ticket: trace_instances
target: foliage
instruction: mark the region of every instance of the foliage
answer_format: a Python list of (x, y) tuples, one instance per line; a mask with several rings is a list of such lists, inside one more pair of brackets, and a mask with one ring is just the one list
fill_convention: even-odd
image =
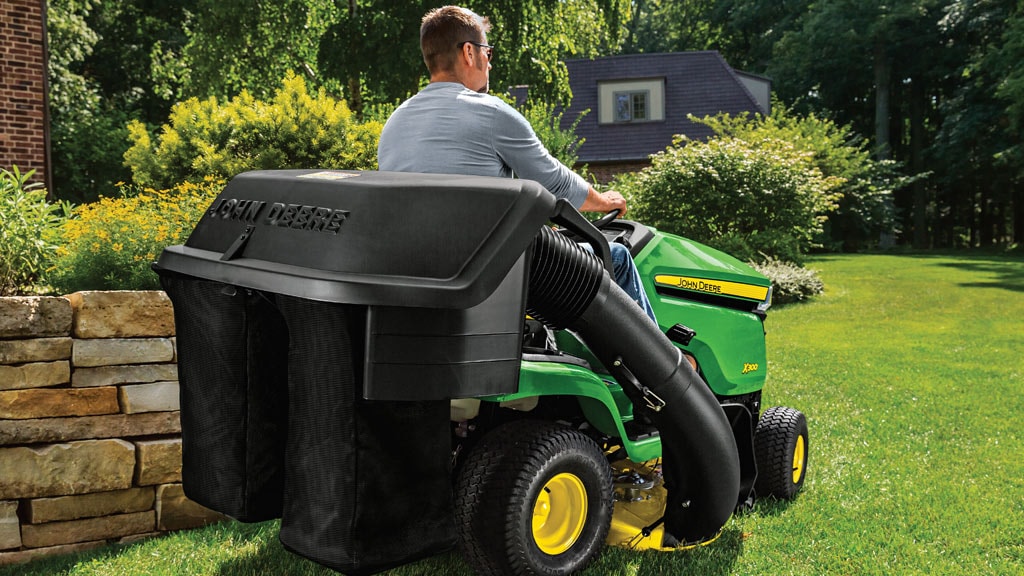
[(710, 126), (718, 135), (735, 137), (755, 145), (759, 142), (777, 140), (789, 142), (798, 150), (809, 153), (811, 162), (825, 177), (834, 177), (842, 181), (835, 191), (841, 196), (835, 213), (829, 214), (825, 227), (827, 235), (818, 239), (821, 245), (852, 251), (877, 245), (880, 236), (893, 234), (897, 231), (892, 198), (893, 191), (904, 187), (915, 180), (898, 174), (898, 165), (892, 160), (873, 160), (867, 141), (857, 136), (849, 126), (840, 126), (835, 122), (812, 113), (799, 117), (780, 102), (774, 102), (770, 117), (733, 116), (723, 115), (692, 120)]
[(111, 190), (116, 182), (128, 179), (130, 175), (121, 159), (128, 146), (127, 122), (134, 117), (153, 125), (163, 121), (180, 88), (181, 58), (166, 58), (169, 49), (179, 51), (184, 42), (183, 24), (188, 12), (194, 12), (194, 0), (175, 2), (157, 2), (153, 0), (119, 0), (107, 2), (92, 0), (49, 0), (47, 23), (50, 59), (51, 165), (52, 191), (56, 196), (78, 202), (95, 200), (102, 191)]
[[(516, 85), (529, 85), (533, 96), (554, 104), (564, 104), (571, 96), (564, 59), (589, 57), (613, 53), (620, 42), (620, 22), (630, 3), (620, 0), (583, 0), (572, 2), (553, 0), (505, 0), (489, 1), (469, 0), (462, 5), (489, 19), (492, 25), (487, 41), (496, 47), (494, 64), (490, 77), (493, 92), (501, 93)], [(418, 33), (422, 17), (430, 9), (439, 5), (434, 1), (352, 0), (322, 37), (319, 48), (319, 66), (325, 76), (347, 87), (348, 98), (374, 103), (406, 98), (417, 90), (427, 73), (419, 48)]]
[(585, 140), (576, 135), (575, 131), (579, 124), (587, 113), (586, 111), (578, 115), (567, 128), (562, 129), (561, 124), (564, 112), (557, 107), (537, 100), (530, 100), (521, 107), (520, 111), (530, 124), (536, 134), (549, 153), (566, 166), (573, 167), (578, 159), (578, 151)]
[[(85, 59), (84, 66), (99, 86), (101, 95), (109, 108), (115, 108), (146, 123), (157, 124), (166, 119), (167, 112), (180, 95), (182, 83), (187, 72), (187, 64), (181, 56), (182, 49), (187, 42), (186, 27), (197, 12), (198, 0), (178, 0), (171, 2), (156, 0), (116, 0), (100, 2), (88, 19), (89, 26), (96, 31), (98, 38), (91, 55)], [(127, 137), (121, 137), (122, 150), (127, 147)], [(127, 119), (121, 121), (122, 130)]]
[(38, 280), (49, 255), (57, 249), (52, 240), (53, 232), (59, 228), (69, 215), (70, 205), (62, 202), (48, 203), (46, 190), (38, 183), (28, 183), (35, 170), (21, 173), (16, 165), (10, 171), (0, 168), (0, 221), (3, 225), (0, 229), (0, 297), (29, 291)]
[(199, 181), (209, 176), (226, 179), (246, 170), (259, 169), (304, 168), (375, 169), (377, 140), (382, 126), (377, 122), (357, 123), (345, 102), (328, 97), (322, 88), (316, 95), (308, 94), (303, 78), (290, 73), (270, 102), (259, 101), (246, 92), (224, 103), (213, 97), (203, 100), (192, 98), (173, 107), (169, 123), (164, 126), (155, 144), (143, 123), (133, 122), (128, 126), (133, 145), (125, 154), (125, 163), (131, 167), (134, 182), (142, 186), (165, 188), (184, 181)]
[(767, 137), (751, 143), (729, 135), (699, 142), (677, 139), (673, 146), (652, 157), (652, 165), (632, 177), (619, 179), (615, 187), (632, 196), (633, 212), (637, 219), (668, 232), (676, 233), (727, 251), (740, 258), (753, 258), (758, 253), (799, 262), (801, 254), (808, 251), (816, 234), (820, 233), (827, 214), (835, 209), (842, 177), (824, 175), (814, 163), (812, 154), (780, 139)]
[(1024, 106), (1024, 92), (1014, 94), (1015, 78), (1024, 77), (1024, 50), (1024, 5), (999, 2), (961, 2), (953, 3), (939, 24), (956, 58), (947, 73), (958, 81), (949, 85), (938, 107), (941, 117), (926, 156), (935, 169), (934, 213), (931, 234), (933, 244), (949, 246), (973, 246), (1024, 241), (1024, 190), (1019, 184), (1024, 175), (1024, 156), (1020, 147), (1021, 119), (1014, 114), (1015, 107)]
[(184, 183), (165, 190), (144, 189), (140, 191), (123, 187), (118, 198), (101, 198), (95, 202), (79, 206), (74, 210), (73, 217), (65, 222), (59, 233), (59, 248), (45, 274), (46, 282), (59, 293), (64, 294), (82, 290), (134, 290), (159, 289), (158, 278), (150, 267), (165, 246), (184, 243), (208, 206), (223, 187), (223, 182), (211, 177), (197, 184)]
[(50, 55), (48, 74), (51, 135), (52, 179), (55, 193), (58, 197), (79, 201), (91, 199), (97, 187), (111, 184), (123, 171), (118, 158), (125, 148), (124, 111), (105, 106), (99, 82), (86, 73), (88, 61), (100, 37), (89, 25), (89, 18), (100, 5), (99, 0), (49, 0), (47, 19), (48, 44)]
[[(570, 99), (563, 60), (639, 52), (710, 49), (719, 51), (734, 68), (771, 77), (774, 92), (794, 110), (834, 120), (893, 158), (910, 174), (932, 174), (894, 192), (892, 205), (873, 203), (893, 210), (903, 234), (923, 246), (1024, 244), (1024, 147), (1020, 146), (1024, 107), (1024, 3), (971, 0), (825, 1), (721, 0), (527, 0), (467, 0), (467, 6), (492, 19), (491, 43), (498, 45), (492, 78), (495, 93), (520, 84), (529, 84), (534, 97), (555, 105)], [(422, 86), (425, 73), (415, 38), (421, 15), (437, 2), (384, 0), (299, 0), (242, 2), (127, 0), (48, 0), (54, 194), (64, 198), (87, 199), (123, 176), (124, 121), (135, 117), (152, 128), (165, 121), (172, 103), (183, 96), (231, 98), (244, 88), (258, 100), (270, 97), (285, 69), (299, 70), (313, 87), (344, 96), (358, 117), (366, 107), (402, 99)]]
[(774, 304), (782, 304), (800, 301), (823, 292), (825, 286), (816, 271), (788, 262), (769, 257), (762, 262), (751, 261), (750, 263), (756, 270), (770, 279), (772, 283), (772, 300)]
[(82, 62), (91, 54), (98, 39), (97, 33), (88, 26), (87, 18), (93, 9), (100, 4), (99, 0), (48, 0), (47, 19), (47, 30), (49, 54), (48, 66), (50, 87), (50, 102), (52, 114), (70, 113), (78, 109), (90, 110), (98, 103), (97, 87), (78, 70)]
[(183, 95), (201, 98), (212, 96), (230, 98), (245, 91), (259, 98), (269, 98), (277, 82), (290, 70), (300, 70), (312, 80), (317, 78), (317, 53), (319, 40), (329, 24), (339, 17), (338, 3), (331, 0), (259, 0), (255, 2), (226, 2), (219, 0), (195, 0), (196, 14), (186, 25), (189, 43), (181, 50), (181, 57), (186, 66), (183, 82)]
[(511, 0), (489, 1), (474, 0), (466, 4), (478, 13), (489, 17), (493, 26), (489, 39), (499, 47), (491, 77), (491, 85), (495, 91), (504, 91), (516, 85), (529, 85), (532, 96), (552, 104), (567, 105), (572, 96), (568, 81), (568, 73), (563, 61), (572, 58), (586, 58), (615, 53), (621, 40), (621, 20), (630, 3), (623, 0), (580, 0), (572, 3), (559, 0)]
[(721, 41), (722, 26), (712, 20), (709, 15), (716, 0), (638, 0), (631, 3), (629, 19), (625, 25), (626, 33), (622, 49), (623, 53), (652, 53), (710, 49)]

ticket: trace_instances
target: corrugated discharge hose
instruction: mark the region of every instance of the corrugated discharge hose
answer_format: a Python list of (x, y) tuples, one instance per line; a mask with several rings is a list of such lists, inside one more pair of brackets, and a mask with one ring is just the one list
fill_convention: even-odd
[(668, 496), (665, 516), (666, 546), (704, 541), (717, 535), (736, 506), (740, 487), (740, 464), (733, 432), (715, 396), (683, 357), (680, 351), (634, 301), (617, 286), (595, 256), (561, 234), (544, 226), (533, 244), (530, 264), (527, 310), (530, 315), (555, 329), (569, 328), (576, 331), (622, 386), (639, 413), (645, 414), (658, 429), (662, 442), (663, 470)]

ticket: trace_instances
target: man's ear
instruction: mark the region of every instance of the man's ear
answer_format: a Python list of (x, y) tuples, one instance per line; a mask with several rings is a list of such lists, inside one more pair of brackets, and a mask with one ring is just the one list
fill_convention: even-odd
[(462, 61), (468, 66), (472, 67), (474, 62), (473, 51), (473, 45), (467, 42), (461, 45), (461, 53)]

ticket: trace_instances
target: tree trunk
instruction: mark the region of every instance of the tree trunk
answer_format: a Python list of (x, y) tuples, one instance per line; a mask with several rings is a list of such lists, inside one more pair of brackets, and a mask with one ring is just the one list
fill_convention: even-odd
[(1012, 234), (1013, 242), (1019, 245), (1024, 245), (1024, 192), (1017, 186), (1013, 194), (1013, 213)]
[(991, 194), (987, 184), (982, 189), (980, 197), (980, 216), (979, 214), (980, 228), (979, 241), (981, 247), (988, 247), (992, 245), (994, 240), (993, 235), (993, 203), (991, 198)]
[[(924, 171), (923, 151), (925, 144), (924, 116), (927, 96), (921, 78), (912, 78), (911, 83), (910, 110), (910, 165), (912, 174), (918, 174)], [(927, 208), (927, 195), (924, 181), (918, 180), (913, 185), (913, 218), (914, 224), (913, 247), (918, 248), (927, 248), (929, 244), (928, 223), (926, 218)]]
[[(347, 93), (349, 108), (355, 114), (357, 118), (362, 118), (362, 104), (360, 80), (358, 74), (348, 79), (347, 83), (348, 95)], [(355, 18), (358, 7), (358, 0), (349, 0), (348, 4), (349, 18)]]
[(891, 148), (889, 124), (890, 108), (890, 86), (891, 66), (887, 55), (884, 40), (880, 39), (875, 41), (874, 54), (874, 76), (876, 96), (875, 108), (876, 158), (880, 160), (889, 159), (891, 154)]

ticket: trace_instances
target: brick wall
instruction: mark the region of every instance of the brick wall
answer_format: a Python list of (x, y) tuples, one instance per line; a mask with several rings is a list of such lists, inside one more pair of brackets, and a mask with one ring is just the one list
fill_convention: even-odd
[(79, 292), (66, 297), (0, 297), (0, 565), (23, 562), (42, 555), (67, 553), (118, 542), (127, 542), (168, 531), (198, 526), (224, 518), (185, 498), (181, 485), (181, 439), (172, 304), (163, 292)]
[(615, 176), (621, 173), (626, 173), (637, 172), (650, 165), (650, 161), (640, 161), (636, 162), (606, 163), (590, 164), (586, 167), (599, 184), (607, 184), (612, 181)]
[(0, 4), (0, 167), (7, 169), (16, 164), (23, 173), (33, 168), (37, 171), (34, 180), (46, 183), (48, 174), (45, 81), (46, 67), (43, 10), (45, 0), (3, 0)]

